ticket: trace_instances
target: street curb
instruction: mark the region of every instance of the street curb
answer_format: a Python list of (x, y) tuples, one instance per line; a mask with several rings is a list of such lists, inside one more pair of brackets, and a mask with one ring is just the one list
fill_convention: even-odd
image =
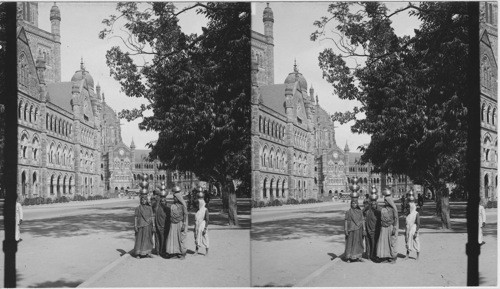
[(324, 265), (297, 283), (298, 284), (293, 285), (293, 287), (307, 287), (307, 284), (311, 282), (312, 280), (322, 274), (323, 272), (332, 267), (341, 260), (341, 259), (344, 254), (338, 255), (335, 259), (328, 263)]
[(91, 284), (115, 267), (127, 259), (131, 256), (129, 252), (128, 252), (122, 256), (111, 263), (92, 276), (90, 278), (79, 285), (76, 287), (83, 288), (87, 288), (92, 287)]
[(323, 203), (308, 204), (290, 205), (286, 205), (271, 207), (256, 208), (252, 208), (252, 213), (263, 213), (271, 211), (271, 212), (278, 211), (283, 211), (297, 209), (304, 209), (315, 208), (331, 206), (341, 204), (345, 204), (347, 203), (327, 202), (321, 202)]

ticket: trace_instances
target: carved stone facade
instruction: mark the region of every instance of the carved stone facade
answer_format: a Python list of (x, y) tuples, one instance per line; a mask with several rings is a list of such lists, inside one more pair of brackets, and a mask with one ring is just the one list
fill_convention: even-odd
[(481, 166), (480, 170), (481, 180), (481, 185), (480, 196), (490, 200), (497, 200), (497, 193), (498, 175), (497, 168), (498, 164), (497, 121), (497, 89), (498, 69), (497, 64), (498, 34), (497, 2), (480, 2), (480, 9), (481, 13), (480, 32), (480, 80), (481, 102)]
[[(18, 54), (18, 140), (19, 146), (18, 167), (18, 193), (24, 197), (35, 197), (54, 198), (64, 196), (71, 198), (76, 194), (84, 196), (102, 194), (108, 191), (137, 188), (138, 182), (137, 176), (146, 172), (152, 181), (151, 188), (159, 187), (160, 181), (166, 181), (168, 187), (172, 187), (170, 173), (160, 168), (160, 161), (148, 159), (149, 151), (136, 151), (133, 142), (130, 147), (124, 144), (121, 135), (120, 121), (115, 111), (108, 105), (99, 85), (95, 86), (92, 76), (86, 69), (82, 59), (79, 69), (75, 72), (70, 81), (61, 81), (60, 28), (61, 14), (55, 3), (50, 12), (51, 33), (38, 28), (38, 3), (18, 2), (17, 50)], [(192, 189), (198, 182), (195, 176), (189, 174)]]

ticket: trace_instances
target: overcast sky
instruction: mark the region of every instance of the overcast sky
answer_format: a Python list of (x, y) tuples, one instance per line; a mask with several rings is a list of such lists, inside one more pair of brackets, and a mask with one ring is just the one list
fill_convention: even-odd
[[(325, 41), (321, 42), (312, 42), (309, 35), (317, 29), (312, 23), (324, 16), (328, 16), (327, 12), (328, 2), (271, 2), (270, 6), (274, 15), (274, 77), (275, 83), (283, 83), (289, 73), (293, 71), (293, 64), (296, 57), (298, 70), (303, 74), (307, 81), (309, 86), (313, 86), (318, 97), (320, 105), (331, 114), (335, 112), (344, 112), (351, 109), (355, 106), (359, 106), (359, 102), (339, 99), (333, 92), (333, 87), (327, 81), (322, 79), (322, 72), (318, 65), (318, 55), (325, 47), (332, 47), (332, 44)], [(338, 146), (343, 149), (347, 140), (352, 152), (359, 146), (370, 142), (370, 135), (352, 134), (350, 127), (355, 123), (352, 121), (341, 126), (337, 122), (336, 141)], [(399, 36), (406, 35), (413, 35), (413, 29), (418, 27), (419, 21), (414, 17), (410, 17), (404, 12), (393, 19), (395, 31)], [(262, 19), (263, 10), (266, 6), (265, 1), (252, 4), (252, 30), (263, 33), (264, 29)], [(391, 2), (386, 5), (392, 10), (405, 4), (401, 2)]]
[[(75, 71), (79, 70), (81, 57), (83, 57), (86, 68), (92, 76), (95, 82), (101, 84), (101, 91), (105, 93), (106, 102), (117, 112), (125, 108), (139, 107), (142, 102), (137, 99), (128, 97), (120, 91), (120, 84), (110, 76), (105, 57), (107, 49), (120, 44), (119, 40), (102, 40), (98, 38), (98, 34), (104, 27), (102, 20), (115, 13), (116, 3), (102, 2), (77, 3), (73, 2), (57, 2), (61, 15), (61, 81), (70, 81)], [(133, 136), (137, 149), (146, 149), (145, 144), (157, 138), (157, 133), (141, 131), (138, 128), (139, 119), (131, 123), (121, 119), (122, 127), (122, 138), (125, 144), (130, 145)], [(185, 33), (201, 33), (201, 27), (206, 24), (205, 17), (196, 14), (193, 10), (180, 16), (179, 23)], [(53, 2), (39, 2), (39, 27), (50, 32), (50, 12)], [(179, 8), (186, 5), (179, 2), (174, 5)]]

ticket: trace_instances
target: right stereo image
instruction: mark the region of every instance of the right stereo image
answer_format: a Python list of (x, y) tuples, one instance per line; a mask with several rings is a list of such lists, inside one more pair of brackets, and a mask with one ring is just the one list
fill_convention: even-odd
[[(497, 205), (497, 46), (498, 23), (497, 2), (306, 2), (252, 2), (251, 54), (252, 58), (251, 129), (252, 169), (251, 286), (308, 287), (379, 287), (464, 286), (469, 285), (498, 286)], [(472, 183), (470, 177), (472, 148), (477, 155), (473, 170), (479, 177)], [(475, 255), (477, 269), (472, 275), (471, 260)], [(477, 134), (474, 144), (469, 138)]]

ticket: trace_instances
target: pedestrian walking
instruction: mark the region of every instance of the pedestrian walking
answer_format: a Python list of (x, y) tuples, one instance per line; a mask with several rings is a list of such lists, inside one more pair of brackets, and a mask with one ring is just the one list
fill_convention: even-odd
[(486, 200), (485, 198), (481, 198), (479, 205), (479, 209), (478, 226), (479, 230), (478, 235), (478, 241), (480, 245), (484, 245), (485, 243), (483, 239), (483, 229), (485, 225), (486, 221), (486, 214), (485, 210)]
[(17, 242), (21, 242), (22, 240), (22, 238), (20, 236), (20, 225), (22, 224), (23, 220), (23, 211), (21, 203), (21, 198), (18, 194), (16, 200), (16, 218), (15, 235), (15, 239)]
[[(170, 209), (168, 206), (166, 198), (167, 193), (163, 188), (159, 193), (159, 200), (156, 207), (155, 211), (155, 215), (156, 235), (155, 242), (156, 254), (160, 256), (165, 256), (166, 252), (166, 241), (168, 236), (168, 232), (170, 228)], [(164, 184), (161, 185), (164, 187)]]
[(171, 257), (176, 257), (180, 259), (185, 259), (186, 250), (185, 241), (187, 233), (188, 221), (188, 213), (186, 204), (181, 193), (180, 187), (176, 186), (172, 189), (174, 197), (174, 204), (170, 208), (170, 227), (166, 246), (167, 254)]
[(418, 198), (417, 200), (419, 209), (421, 210), (423, 207), (424, 203), (424, 199), (422, 194), (420, 193), (418, 193)]
[(196, 250), (196, 255), (200, 254), (199, 253), (199, 247), (203, 246), (206, 250), (205, 256), (208, 256), (209, 248), (208, 226), (209, 220), (209, 213), (208, 208), (206, 208), (205, 194), (200, 186), (198, 190), (197, 198), (198, 206), (197, 204), (198, 209), (195, 215), (195, 220), (194, 235)]
[(420, 217), (415, 204), (415, 199), (412, 194), (408, 199), (409, 205), (409, 213), (406, 217), (406, 223), (405, 236), (406, 248), (407, 250), (405, 259), (409, 259), (410, 252), (416, 251), (416, 259), (419, 260), (420, 246), (420, 241), (418, 232), (420, 227)]
[(153, 241), (154, 222), (154, 218), (153, 211), (147, 200), (147, 196), (143, 195), (140, 198), (140, 204), (135, 210), (134, 226), (135, 232), (135, 239), (134, 254), (138, 259), (144, 256), (151, 258), (152, 257)]
[(377, 258), (382, 259), (391, 263), (395, 263), (397, 259), (398, 252), (397, 251), (397, 243), (399, 223), (398, 216), (398, 211), (396, 206), (392, 198), (392, 193), (390, 188), (386, 188), (384, 192), (385, 198), (384, 197), (385, 206), (381, 210), (381, 229), (377, 245)]
[(381, 214), (380, 209), (377, 202), (378, 196), (377, 191), (374, 187), (370, 196), (370, 206), (366, 209), (365, 214), (366, 238), (365, 236), (366, 252), (366, 258), (376, 261), (377, 259), (376, 251), (378, 239), (380, 234), (381, 222)]
[(364, 250), (363, 247), (363, 238), (365, 234), (365, 226), (363, 216), (363, 212), (359, 206), (357, 197), (351, 199), (351, 205), (350, 210), (346, 211), (345, 218), (344, 229), (346, 238), (345, 247), (345, 251), (344, 255), (347, 262), (349, 263), (352, 261), (363, 261), (362, 256)]

